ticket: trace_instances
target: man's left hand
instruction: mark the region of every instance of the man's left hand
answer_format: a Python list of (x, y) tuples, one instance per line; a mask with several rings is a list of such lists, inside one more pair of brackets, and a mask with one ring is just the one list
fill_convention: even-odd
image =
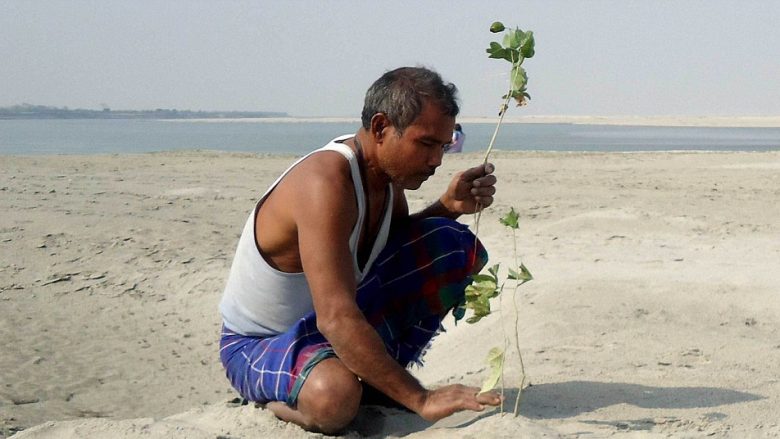
[(454, 214), (471, 214), (491, 205), (493, 202), (493, 196), (496, 191), (495, 185), (497, 181), (496, 177), (492, 175), (495, 169), (493, 164), (489, 163), (468, 169), (457, 174), (450, 183), (446, 192), (439, 200), (446, 209)]

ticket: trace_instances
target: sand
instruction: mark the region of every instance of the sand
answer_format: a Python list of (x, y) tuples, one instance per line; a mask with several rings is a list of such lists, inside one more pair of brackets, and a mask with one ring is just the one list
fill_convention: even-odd
[[(779, 437), (780, 425), (780, 153), (544, 153), (499, 151), (495, 155), (500, 194), (496, 204), (483, 215), (480, 232), (494, 263), (510, 264), (513, 238), (496, 220), (511, 206), (519, 211), (518, 252), (536, 278), (518, 290), (520, 343), (530, 387), (525, 389), (519, 418), (494, 412), (461, 414), (432, 425), (411, 414), (388, 408), (366, 407), (345, 436), (431, 438), (507, 437)], [(257, 196), (294, 157), (195, 151), (136, 155), (1, 157), (0, 180), (0, 437), (37, 438), (187, 438), (320, 437), (279, 421), (263, 408), (238, 404), (218, 362), (217, 341), (220, 324), (217, 306), (243, 221)], [(487, 374), (484, 358), (490, 348), (502, 344), (502, 331), (511, 332), (515, 316), (508, 291), (496, 312), (476, 325), (446, 321), (447, 331), (438, 337), (416, 375), (429, 387), (454, 382), (478, 385)], [(408, 194), (412, 209), (435, 197), (453, 172), (480, 161), (481, 154), (448, 155), (438, 174), (422, 190)], [(512, 400), (519, 382), (516, 352), (508, 353), (505, 396)]]

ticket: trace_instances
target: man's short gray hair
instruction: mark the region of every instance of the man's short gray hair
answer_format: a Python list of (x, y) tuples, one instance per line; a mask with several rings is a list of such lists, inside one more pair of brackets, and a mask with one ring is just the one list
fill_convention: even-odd
[(434, 71), (421, 67), (402, 67), (387, 72), (374, 82), (366, 93), (362, 115), (362, 127), (370, 130), (371, 118), (379, 112), (385, 114), (400, 135), (421, 113), (425, 102), (429, 100), (440, 108), (443, 114), (452, 117), (458, 116), (459, 108), (457, 101), (457, 87), (451, 83), (444, 83), (440, 75)]

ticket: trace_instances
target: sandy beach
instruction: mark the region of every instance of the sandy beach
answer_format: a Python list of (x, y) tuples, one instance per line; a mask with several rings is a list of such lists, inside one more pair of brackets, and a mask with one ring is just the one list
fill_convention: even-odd
[[(518, 290), (520, 344), (530, 387), (525, 389), (519, 418), (492, 412), (459, 414), (431, 426), (415, 415), (389, 408), (365, 407), (345, 437), (469, 438), (474, 437), (705, 437), (780, 438), (780, 152), (756, 153), (542, 153), (498, 151), (494, 156), (500, 186), (497, 202), (483, 215), (478, 233), (491, 254), (491, 263), (512, 263), (512, 234), (497, 221), (512, 205), (522, 216), (517, 238), (519, 256), (536, 277)], [(322, 438), (279, 421), (263, 408), (238, 404), (218, 361), (219, 318), (217, 307), (241, 228), (252, 205), (269, 184), (295, 157), (194, 151), (190, 152), (86, 156), (1, 156), (0, 182), (0, 438)], [(457, 382), (478, 385), (487, 374), (485, 359), (489, 348), (502, 345), (502, 332), (511, 332), (515, 316), (508, 291), (494, 314), (474, 325), (444, 321), (447, 331), (436, 338), (422, 368), (413, 371), (428, 387)], [(453, 173), (482, 161), (481, 153), (446, 156), (444, 165), (420, 191), (407, 193), (413, 210), (436, 198)], [(517, 354), (508, 352), (505, 396), (512, 402), (519, 383)]]

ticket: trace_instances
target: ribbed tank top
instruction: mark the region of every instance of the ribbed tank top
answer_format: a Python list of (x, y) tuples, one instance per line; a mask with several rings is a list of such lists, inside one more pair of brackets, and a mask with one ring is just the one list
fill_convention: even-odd
[(238, 243), (225, 289), (219, 306), (226, 328), (244, 335), (257, 336), (268, 336), (282, 333), (298, 320), (313, 310), (311, 292), (304, 273), (286, 273), (271, 267), (262, 256), (257, 248), (255, 236), (256, 214), (260, 205), (285, 176), (298, 164), (313, 154), (325, 151), (336, 151), (343, 155), (349, 163), (357, 201), (358, 217), (350, 236), (349, 242), (356, 282), (361, 281), (386, 243), (392, 215), (393, 192), (392, 185), (388, 184), (388, 195), (381, 225), (368, 260), (361, 271), (359, 267), (357, 253), (358, 241), (366, 214), (365, 196), (357, 157), (349, 147), (339, 142), (354, 136), (344, 135), (333, 140), (324, 147), (310, 153), (296, 161), (270, 186), (249, 215)]

